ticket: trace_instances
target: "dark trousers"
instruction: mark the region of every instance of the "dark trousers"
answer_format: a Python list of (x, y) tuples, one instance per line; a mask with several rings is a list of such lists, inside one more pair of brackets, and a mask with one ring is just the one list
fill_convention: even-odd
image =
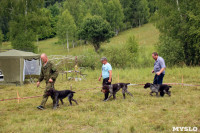
[(159, 76), (157, 75), (155, 75), (154, 79), (153, 84), (162, 84), (163, 83), (163, 79), (164, 75), (162, 72)]
[[(103, 78), (103, 84), (102, 82), (103, 87), (105, 85), (111, 85), (111, 82), (108, 82), (109, 78), (105, 78), (104, 80)], [(106, 100), (108, 98), (109, 94), (109, 92), (108, 92), (104, 94), (106, 95), (105, 96), (104, 100)]]
[[(46, 87), (44, 91), (43, 99), (41, 103), (41, 107), (42, 105), (44, 107), (47, 101), (49, 96), (47, 92), (53, 87), (54, 89), (54, 82), (52, 83), (46, 82)], [(54, 102), (54, 99), (53, 100)]]

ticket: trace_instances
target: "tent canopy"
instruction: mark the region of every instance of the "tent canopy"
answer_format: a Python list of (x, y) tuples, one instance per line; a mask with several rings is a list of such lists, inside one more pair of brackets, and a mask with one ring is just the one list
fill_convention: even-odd
[[(13, 50), (15, 49), (0, 53), (0, 69), (1, 69), (4, 76), (4, 81), (7, 83), (18, 83), (23, 84), (24, 79), (25, 75), (25, 67), (29, 66), (27, 60), (30, 61), (35, 60), (39, 60), (36, 62), (38, 62), (33, 69), (35, 69), (40, 70), (39, 68), (41, 67), (39, 61), (40, 63), (40, 56), (39, 54), (35, 54), (31, 52), (27, 52), (16, 50)], [(27, 68), (30, 69), (31, 71), (31, 68)]]
[(26, 52), (13, 49), (14, 50), (10, 50), (5, 52), (0, 53), (0, 58), (22, 58), (28, 60), (30, 60), (35, 59), (35, 60), (40, 58), (40, 55), (39, 54), (35, 54), (31, 52)]

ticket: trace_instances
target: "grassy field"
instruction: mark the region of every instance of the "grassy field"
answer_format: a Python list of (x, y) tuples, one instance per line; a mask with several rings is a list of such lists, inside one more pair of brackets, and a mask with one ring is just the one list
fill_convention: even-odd
[[(125, 101), (122, 97), (121, 91), (118, 92), (116, 100), (111, 100), (107, 102), (103, 102), (103, 93), (100, 92), (100, 89), (94, 89), (84, 90), (86, 89), (101, 86), (101, 82), (97, 81), (100, 71), (84, 71), (88, 75), (86, 79), (80, 82), (62, 80), (61, 75), (59, 77), (55, 86), (57, 90), (69, 89), (72, 84), (72, 91), (76, 91), (74, 98), (78, 101), (79, 105), (69, 106), (67, 99), (64, 100), (65, 104), (60, 106), (57, 110), (52, 110), (52, 101), (50, 97), (46, 105), (46, 109), (42, 111), (35, 109), (41, 103), (42, 97), (38, 98), (22, 100), (21, 99), (18, 105), (17, 100), (9, 101), (0, 101), (0, 132), (4, 133), (13, 132), (17, 133), (38, 132), (67, 132), (83, 132), (87, 133), (94, 132), (115, 132), (122, 133), (127, 132), (146, 133), (148, 132), (153, 133), (160, 132), (167, 133), (172, 132), (172, 127), (186, 127), (198, 127), (200, 130), (200, 106), (199, 102), (200, 98), (200, 87), (185, 87), (174, 85), (171, 89), (172, 93), (171, 97), (166, 96), (162, 98), (149, 95), (150, 89), (146, 90), (141, 86), (129, 86), (129, 91), (134, 95), (134, 99), (128, 95)], [(154, 75), (150, 73), (152, 68), (147, 68), (145, 69), (128, 69), (124, 70), (118, 69), (113, 69), (113, 83), (121, 82), (140, 83), (152, 82), (152, 80)], [(175, 82), (178, 83), (182, 82), (182, 75), (184, 83), (197, 84), (199, 83), (200, 75), (199, 68), (192, 68), (187, 67), (183, 68), (179, 68), (167, 69), (166, 75), (163, 81), (169, 83)], [(0, 99), (3, 99), (16, 97), (18, 90), (20, 97), (40, 95), (43, 93), (44, 83), (37, 89), (35, 84), (27, 84), (23, 86), (0, 86)]]
[[(100, 69), (97, 70), (85, 70), (84, 72), (88, 77), (84, 80), (79, 82), (63, 80), (61, 75), (59, 75), (55, 88), (59, 90), (69, 89), (72, 84), (72, 91), (76, 91), (74, 98), (78, 101), (79, 105), (69, 106), (67, 99), (64, 100), (65, 104), (60, 106), (57, 110), (52, 110), (52, 101), (49, 97), (45, 110), (41, 111), (35, 108), (40, 104), (42, 97), (23, 100), (22, 99), (18, 105), (17, 100), (7, 101), (0, 101), (0, 133), (8, 133), (12, 132), (17, 133), (23, 133), (32, 132), (36, 133), (45, 132), (56, 133), (54, 132), (78, 133), (76, 132), (90, 133), (94, 132), (103, 133), (154, 133), (160, 132), (167, 133), (172, 132), (172, 127), (198, 127), (200, 130), (200, 87), (184, 87), (176, 85), (173, 85), (171, 89), (172, 95), (171, 97), (166, 96), (162, 98), (149, 95), (150, 89), (145, 90), (142, 86), (129, 86), (129, 90), (134, 96), (134, 98), (128, 96), (124, 101), (120, 90), (117, 94), (117, 99), (106, 102), (102, 101), (103, 97), (103, 93), (100, 92), (101, 88), (89, 89), (101, 86), (101, 82), (97, 80), (100, 73)], [(147, 58), (153, 62), (150, 55), (155, 50), (154, 45), (158, 40), (159, 33), (152, 24), (147, 24), (141, 27), (128, 30), (111, 39), (109, 43), (104, 43), (101, 47), (114, 46), (123, 46), (129, 37), (130, 36), (135, 35), (136, 38), (140, 45), (140, 58)], [(113, 83), (124, 82), (129, 82), (133, 84), (140, 83), (152, 82), (154, 76), (151, 72), (152, 68), (113, 69)], [(199, 84), (200, 74), (199, 67), (188, 67), (178, 68), (167, 68), (164, 80), (165, 83), (181, 83), (183, 78), (183, 83), (194, 84)], [(62, 46), (57, 44), (57, 37), (43, 41), (41, 41), (37, 44), (39, 53), (47, 53), (47, 55), (59, 54), (66, 55), (80, 55), (94, 48), (90, 45), (84, 45), (71, 49), (69, 53)], [(20, 97), (35, 96), (43, 94), (45, 84), (41, 83), (41, 88), (36, 88), (36, 84), (26, 84), (23, 86), (0, 86), (0, 99), (4, 99), (17, 97), (17, 90), (19, 93)], [(12, 48), (9, 42), (3, 44), (3, 48), (5, 49)]]

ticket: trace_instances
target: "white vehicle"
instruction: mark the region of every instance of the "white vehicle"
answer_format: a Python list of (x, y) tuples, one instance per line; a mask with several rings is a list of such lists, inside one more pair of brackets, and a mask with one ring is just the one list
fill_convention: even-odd
[(3, 81), (4, 81), (4, 76), (1, 70), (0, 71), (0, 82)]

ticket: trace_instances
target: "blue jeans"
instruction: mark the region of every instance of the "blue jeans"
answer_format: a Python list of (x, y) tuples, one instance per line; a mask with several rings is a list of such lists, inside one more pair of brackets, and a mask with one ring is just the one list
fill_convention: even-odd
[(162, 84), (163, 83), (163, 79), (164, 75), (162, 72), (159, 76), (157, 75), (155, 75), (154, 79), (153, 84)]

